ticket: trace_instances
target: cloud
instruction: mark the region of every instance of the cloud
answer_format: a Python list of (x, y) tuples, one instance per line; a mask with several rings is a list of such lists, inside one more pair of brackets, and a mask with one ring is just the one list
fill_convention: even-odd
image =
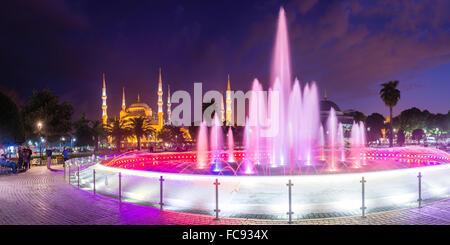
[(305, 14), (315, 6), (318, 2), (318, 0), (297, 0), (293, 1), (293, 3), (294, 6), (295, 4), (298, 10), (301, 14)]

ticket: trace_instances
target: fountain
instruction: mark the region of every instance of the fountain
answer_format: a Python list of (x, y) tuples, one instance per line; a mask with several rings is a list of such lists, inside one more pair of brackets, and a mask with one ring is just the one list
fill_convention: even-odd
[[(292, 80), (291, 75), (288, 35), (285, 11), (281, 7), (278, 20), (271, 72), (271, 84), (266, 95), (259, 80), (255, 78), (252, 83), (251, 94), (248, 107), (249, 111), (243, 136), (244, 150), (235, 150), (233, 131), (229, 127), (225, 143), (218, 115), (214, 116), (214, 123), (211, 128), (208, 142), (208, 131), (205, 122), (201, 123), (197, 138), (197, 151), (192, 153), (186, 153), (185, 161), (173, 163), (165, 158), (156, 157), (158, 163), (151, 166), (151, 171), (156, 169), (160, 170), (175, 171), (179, 168), (184, 173), (227, 175), (306, 175), (328, 173), (341, 173), (359, 171), (375, 170), (379, 167), (385, 168), (384, 164), (379, 164), (378, 159), (371, 159), (367, 156), (374, 150), (366, 148), (365, 125), (361, 122), (354, 122), (351, 128), (348, 151), (346, 148), (344, 127), (337, 117), (335, 109), (331, 107), (324, 128), (320, 123), (318, 90), (315, 82), (307, 83), (302, 87), (300, 81), (296, 78)], [(223, 149), (226, 142), (227, 150)]]
[[(156, 153), (134, 152), (107, 158), (91, 168), (110, 173), (120, 173), (130, 176), (123, 185), (125, 197), (157, 203), (160, 197), (160, 179), (164, 174), (165, 204), (182, 210), (191, 209), (210, 210), (215, 204), (213, 198), (213, 182), (220, 178), (220, 198), (221, 212), (253, 214), (286, 214), (286, 182), (291, 179), (299, 188), (292, 194), (295, 214), (342, 210), (360, 210), (360, 181), (362, 174), (371, 182), (367, 194), (367, 203), (371, 208), (384, 207), (399, 199), (399, 194), (413, 195), (414, 199), (401, 197), (404, 202), (416, 199), (417, 183), (417, 172), (421, 171), (427, 176), (428, 198), (440, 197), (449, 193), (450, 154), (436, 149), (417, 147), (386, 148), (380, 149), (367, 147), (364, 123), (353, 123), (349, 139), (344, 136), (349, 134), (338, 119), (335, 109), (331, 108), (326, 122), (320, 123), (318, 90), (315, 82), (301, 84), (299, 80), (291, 78), (288, 35), (284, 9), (280, 8), (271, 74), (271, 85), (265, 98), (261, 83), (255, 78), (252, 84), (252, 92), (249, 102), (249, 112), (243, 135), (244, 149), (238, 150), (240, 146), (235, 146), (233, 131), (229, 126), (227, 136), (227, 149), (223, 149), (225, 144), (218, 117), (214, 118), (208, 144), (208, 129), (205, 122), (201, 123), (197, 137), (197, 151)], [(111, 174), (107, 185), (97, 186), (99, 192), (114, 193), (117, 178)], [(91, 180), (92, 176), (85, 177), (82, 172), (83, 183)], [(347, 139), (349, 146), (344, 145)], [(89, 169), (85, 173), (93, 172)]]

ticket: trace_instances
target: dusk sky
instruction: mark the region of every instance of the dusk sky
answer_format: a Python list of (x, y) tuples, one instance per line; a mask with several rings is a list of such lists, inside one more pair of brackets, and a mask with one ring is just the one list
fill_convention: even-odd
[(109, 116), (119, 115), (122, 87), (125, 87), (128, 105), (135, 101), (138, 93), (156, 111), (158, 67), (162, 67), (165, 104), (168, 83), (172, 91), (181, 90), (193, 91), (193, 82), (203, 82), (204, 90), (214, 89), (225, 91), (227, 74), (230, 73), (232, 89), (248, 91), (254, 77), (259, 78), (266, 90), (269, 84), (270, 68), (278, 11), (282, 5), (286, 10), (290, 40), (293, 75), (298, 77), (303, 84), (315, 79), (322, 94), (325, 88), (329, 99), (337, 103), (341, 109), (355, 109), (367, 114), (379, 112), (387, 116), (388, 112), (378, 94), (381, 83), (393, 80), (400, 80), (401, 98), (393, 114), (414, 106), (435, 113), (447, 113), (450, 109), (450, 0), (412, 1), (365, 1), (352, 0), (344, 1), (307, 0), (279, 1), (273, 0), (217, 1), (107, 1), (19, 0), (3, 3), (0, 11), (1, 89), (16, 90), (23, 102), (27, 100), (33, 89), (49, 88), (63, 100), (71, 101), (76, 110), (75, 119), (85, 110), (91, 119), (101, 119), (101, 73), (106, 72)]

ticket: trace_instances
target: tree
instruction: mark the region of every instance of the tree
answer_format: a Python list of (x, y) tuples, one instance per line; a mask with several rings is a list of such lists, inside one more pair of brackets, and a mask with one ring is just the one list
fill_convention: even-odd
[(399, 146), (403, 146), (405, 142), (405, 134), (403, 130), (401, 129), (399, 129), (397, 135), (397, 143)]
[(181, 128), (174, 126), (170, 125), (166, 125), (159, 131), (158, 136), (158, 138), (162, 140), (164, 142), (169, 142), (173, 144), (178, 145), (185, 143), (185, 141), (183, 133), (180, 129)]
[(0, 93), (0, 144), (2, 145), (23, 143), (25, 141), (23, 125), (19, 110), (16, 104), (7, 96), (1, 92)]
[(73, 107), (70, 103), (66, 102), (59, 103), (59, 99), (48, 89), (39, 92), (35, 90), (32, 95), (22, 109), (22, 115), (24, 123), (25, 134), (26, 138), (32, 138), (37, 136), (38, 132), (36, 126), (37, 121), (41, 121), (43, 125), (42, 132), (49, 139), (45, 142), (48, 146), (48, 141), (57, 141), (63, 136), (68, 134), (72, 129), (71, 119), (74, 111)]
[(422, 139), (425, 134), (423, 130), (424, 129), (415, 129), (412, 133), (412, 138), (413, 140), (417, 140), (418, 144), (420, 144), (420, 140)]
[(76, 144), (78, 146), (94, 145), (92, 130), (90, 126), (91, 121), (86, 118), (86, 114), (83, 112), (79, 120), (75, 121), (73, 125), (75, 130), (75, 135), (77, 139)]
[(114, 118), (109, 120), (109, 124), (105, 125), (105, 130), (107, 134), (108, 135), (112, 137), (115, 142), (117, 152), (120, 152), (121, 148), (121, 141), (125, 139), (126, 137), (130, 135), (130, 131), (126, 124), (126, 121), (125, 121), (121, 119)]
[[(400, 92), (397, 88), (399, 81), (395, 80), (397, 81), (390, 81), (386, 83), (381, 84), (382, 88), (379, 93), (381, 98), (385, 104), (385, 105), (389, 107), (390, 111), (390, 116), (389, 131), (391, 132), (393, 131), (392, 122), (393, 108), (398, 102), (400, 98)], [(393, 133), (389, 134), (389, 142), (391, 148), (393, 145)]]
[(426, 125), (427, 132), (430, 132), (437, 135), (440, 134), (446, 133), (449, 131), (450, 127), (450, 114), (446, 114), (448, 115), (437, 113), (439, 114), (433, 114), (429, 116)]
[(131, 134), (135, 136), (137, 140), (138, 145), (137, 146), (138, 150), (141, 150), (141, 138), (145, 135), (153, 135), (155, 132), (155, 128), (151, 127), (149, 122), (146, 118), (142, 117), (138, 117), (134, 118), (130, 118), (128, 127), (129, 126)]
[(200, 127), (198, 126), (192, 125), (188, 127), (189, 134), (190, 134), (193, 140), (196, 140), (198, 135), (199, 129)]
[(374, 113), (370, 115), (366, 118), (366, 119), (367, 137), (368, 141), (375, 141), (381, 138), (382, 136), (382, 129), (386, 128), (385, 127), (384, 121), (385, 123), (385, 117), (378, 113)]
[(95, 151), (98, 151), (98, 144), (100, 140), (100, 138), (104, 136), (106, 133), (104, 128), (103, 127), (103, 123), (99, 120), (94, 120), (90, 122), (92, 134), (95, 140), (94, 144), (95, 142), (94, 148), (95, 146)]
[(355, 122), (365, 122), (365, 121), (367, 117), (365, 114), (359, 111), (354, 111), (349, 114), (352, 116), (353, 116)]
[(401, 112), (396, 118), (395, 122), (396, 126), (400, 129), (402, 129), (409, 133), (411, 133), (414, 129), (419, 128), (424, 128), (428, 119), (429, 116), (430, 118), (430, 113), (427, 111), (422, 111), (415, 107), (408, 109)]
[(86, 118), (86, 114), (83, 112), (79, 120), (75, 121), (73, 125), (75, 130), (75, 137), (77, 138), (76, 145), (79, 146), (93, 145), (95, 147), (95, 151), (98, 151), (98, 143), (101, 137), (105, 135), (102, 123), (98, 120), (90, 120)]

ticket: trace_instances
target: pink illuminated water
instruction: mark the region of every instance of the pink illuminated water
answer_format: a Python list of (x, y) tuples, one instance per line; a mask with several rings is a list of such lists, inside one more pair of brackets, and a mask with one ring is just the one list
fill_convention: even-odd
[(214, 165), (214, 170), (212, 171), (219, 172), (221, 169), (221, 165), (219, 155), (221, 154), (222, 150), (223, 134), (218, 113), (216, 113), (214, 117), (214, 122), (211, 128), (210, 137), (210, 143), (211, 149), (213, 156), (210, 163)]
[[(257, 78), (253, 80), (249, 102), (249, 110), (243, 135), (244, 150), (236, 150), (232, 128), (228, 128), (226, 143), (217, 115), (208, 137), (208, 129), (205, 122), (201, 123), (197, 137), (197, 151), (184, 153), (138, 154), (105, 160), (109, 166), (167, 172), (197, 174), (236, 175), (285, 175), (312, 174), (373, 171), (384, 169), (407, 168), (413, 163), (416, 167), (450, 161), (448, 153), (429, 151), (432, 149), (398, 148), (378, 150), (366, 148), (366, 131), (363, 123), (353, 123), (347, 148), (344, 133), (348, 133), (339, 121), (334, 108), (330, 109), (329, 115), (324, 125), (321, 124), (320, 115), (318, 89), (315, 82), (303, 83), (291, 76), (289, 42), (285, 10), (281, 8), (279, 14), (269, 82), (271, 86), (265, 89)], [(263, 90), (269, 91), (266, 95)]]
[(331, 108), (327, 122), (327, 130), (328, 146), (330, 150), (329, 152), (328, 163), (328, 170), (331, 171), (336, 171), (336, 167), (337, 151), (336, 147), (337, 145), (337, 119), (336, 114), (334, 108)]
[(232, 163), (235, 162), (234, 155), (233, 157), (234, 147), (234, 141), (233, 132), (231, 127), (228, 128), (227, 138), (228, 156), (228, 162)]
[(321, 161), (325, 161), (325, 138), (324, 129), (322, 125), (320, 127), (320, 132), (319, 130), (320, 136), (319, 135), (320, 142), (319, 140), (320, 155), (320, 159)]
[(346, 159), (345, 154), (345, 147), (344, 134), (343, 127), (342, 123), (339, 123), (338, 126), (337, 142), (339, 154), (340, 156), (340, 160), (341, 162), (345, 162)]
[(362, 165), (366, 165), (366, 159), (365, 157), (361, 157), (362, 156), (365, 154), (366, 148), (366, 143), (367, 145), (366, 138), (366, 130), (364, 125), (363, 122), (359, 122), (359, 133), (360, 141), (359, 139), (360, 146), (359, 151), (360, 151), (359, 153), (361, 158), (361, 163)]
[(197, 168), (202, 169), (207, 167), (208, 153), (208, 132), (206, 124), (206, 122), (202, 122), (200, 126), (197, 138)]

